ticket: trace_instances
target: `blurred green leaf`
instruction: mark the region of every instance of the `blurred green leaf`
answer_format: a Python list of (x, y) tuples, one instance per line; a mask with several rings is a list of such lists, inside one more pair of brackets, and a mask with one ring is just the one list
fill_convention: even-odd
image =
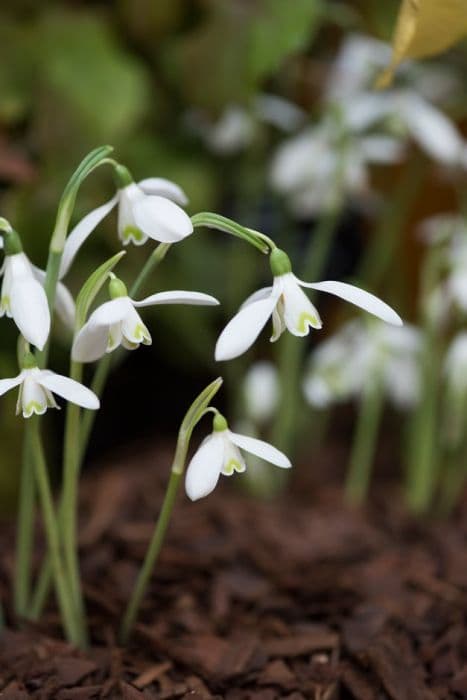
[(228, 103), (245, 101), (261, 88), (261, 82), (280, 67), (281, 63), (292, 54), (309, 45), (314, 37), (321, 14), (321, 0), (294, 0), (293, 5), (282, 0), (260, 0), (254, 3), (240, 3), (236, 0), (220, 0), (211, 5), (211, 10), (201, 24), (167, 49), (168, 72), (176, 73), (179, 88), (184, 92), (187, 100), (201, 106), (218, 110)]
[(140, 120), (146, 109), (149, 99), (149, 80), (145, 68), (136, 58), (119, 47), (107, 24), (96, 16), (73, 12), (54, 15), (45, 15), (34, 36), (38, 44), (36, 49), (41, 65), (41, 79), (46, 87), (54, 93), (57, 99), (65, 101), (78, 124), (91, 133), (94, 139), (107, 141), (120, 138)]

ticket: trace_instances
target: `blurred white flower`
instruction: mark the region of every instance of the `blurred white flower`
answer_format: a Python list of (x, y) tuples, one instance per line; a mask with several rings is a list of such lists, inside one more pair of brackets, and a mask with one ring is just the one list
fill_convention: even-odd
[(216, 121), (211, 121), (200, 111), (194, 110), (189, 113), (186, 120), (189, 127), (200, 135), (208, 149), (220, 156), (229, 156), (243, 151), (250, 146), (258, 131), (260, 124), (269, 124), (285, 132), (290, 132), (297, 128), (304, 122), (305, 114), (300, 108), (282, 97), (270, 94), (260, 94), (254, 98), (249, 108), (238, 104), (229, 104)]
[(445, 271), (445, 276), (438, 285), (434, 288), (425, 302), (427, 307), (431, 312), (432, 317), (441, 321), (446, 318), (452, 305), (463, 313), (467, 313), (467, 220), (462, 216), (455, 214), (442, 214), (431, 217), (423, 222), (420, 227), (420, 231), (425, 241), (431, 245), (440, 247), (440, 253)]
[(303, 385), (305, 396), (309, 403), (319, 408), (360, 396), (369, 382), (381, 381), (388, 399), (396, 406), (407, 409), (416, 404), (420, 391), (420, 356), (422, 345), (422, 337), (420, 331), (413, 326), (394, 327), (374, 321), (370, 323), (358, 320), (346, 323), (341, 330), (318, 346), (311, 356), (308, 370)]
[(88, 320), (80, 330), (75, 338), (72, 349), (72, 359), (78, 362), (92, 362), (111, 352), (121, 345), (129, 350), (137, 349), (140, 344), (150, 345), (152, 341), (151, 335), (135, 308), (163, 304), (218, 305), (218, 300), (211, 296), (203, 293), (184, 291), (173, 291), (156, 293), (140, 301), (133, 300), (127, 295), (123, 284), (118, 280), (122, 286), (125, 293), (99, 306), (91, 315)]
[(268, 421), (274, 414), (278, 404), (280, 390), (278, 374), (276, 366), (272, 362), (264, 361), (260, 361), (253, 364), (248, 371), (244, 379), (243, 390), (245, 405), (245, 412), (248, 417), (256, 423), (262, 424)]
[(467, 393), (467, 332), (463, 331), (456, 336), (451, 343), (446, 353), (444, 365), (444, 372), (449, 389), (454, 395)]
[(22, 370), (18, 376), (0, 380), (0, 395), (2, 395), (15, 387), (20, 386), (17, 404), (17, 415), (22, 411), (24, 418), (29, 418), (34, 414), (41, 415), (45, 413), (48, 408), (59, 408), (52, 394), (57, 394), (69, 401), (87, 409), (98, 410), (100, 403), (98, 397), (89, 389), (78, 382), (68, 377), (57, 374), (49, 370), (41, 370), (36, 365)]
[(186, 473), (185, 487), (188, 497), (194, 501), (206, 496), (214, 490), (221, 474), (228, 476), (246, 471), (246, 465), (240, 450), (244, 450), (264, 460), (282, 468), (291, 468), (291, 463), (284, 454), (268, 443), (251, 437), (230, 431), (224, 418), (219, 413), (213, 420), (213, 432), (203, 441), (191, 460)]
[(335, 295), (363, 309), (389, 323), (402, 326), (402, 321), (393, 309), (375, 296), (361, 289), (349, 284), (337, 281), (327, 281), (315, 283), (308, 283), (300, 280), (292, 273), (289, 257), (282, 251), (277, 249), (271, 253), (271, 266), (274, 277), (272, 286), (261, 289), (250, 296), (241, 307), (239, 311), (223, 330), (217, 342), (215, 353), (216, 360), (230, 360), (243, 354), (254, 342), (272, 315), (273, 333), (270, 341), (275, 343), (286, 329), (295, 336), (302, 337), (308, 335), (310, 327), (319, 329), (323, 326), (318, 312), (301, 288), (305, 287)]
[(118, 235), (123, 245), (127, 245), (131, 242), (137, 245), (142, 245), (150, 238), (159, 242), (174, 243), (184, 239), (194, 231), (190, 218), (181, 207), (187, 204), (186, 195), (178, 185), (163, 178), (148, 178), (137, 183), (131, 182), (121, 187), (111, 200), (88, 213), (69, 234), (66, 240), (61, 263), (60, 279), (66, 275), (79, 249), (97, 226), (114, 207), (118, 205)]

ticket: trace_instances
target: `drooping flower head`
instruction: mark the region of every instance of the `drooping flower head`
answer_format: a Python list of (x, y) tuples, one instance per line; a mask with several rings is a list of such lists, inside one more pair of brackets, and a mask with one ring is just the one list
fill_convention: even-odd
[(3, 279), (0, 302), (0, 316), (6, 315), (14, 320), (20, 332), (28, 342), (42, 350), (49, 336), (51, 321), (47, 298), (43, 287), (37, 278), (32, 265), (23, 251), (20, 239), (17, 233), (12, 229), (4, 235), (4, 245), (5, 259), (3, 269)]
[(290, 260), (284, 251), (276, 248), (271, 252), (270, 259), (273, 281), (272, 286), (257, 291), (246, 300), (235, 317), (230, 321), (222, 332), (217, 342), (215, 356), (217, 360), (230, 360), (242, 354), (253, 344), (270, 317), (272, 317), (273, 331), (271, 342), (276, 341), (286, 329), (295, 336), (303, 337), (308, 334), (310, 328), (320, 329), (322, 324), (318, 311), (305, 294), (302, 287), (330, 293), (356, 305), (390, 324), (402, 325), (402, 320), (392, 308), (372, 294), (346, 283), (335, 281), (327, 281), (316, 283), (308, 283), (300, 280), (293, 274)]
[(136, 183), (126, 167), (119, 165), (116, 169), (118, 192), (111, 200), (92, 211), (81, 220), (66, 239), (61, 265), (61, 277), (66, 275), (79, 249), (97, 226), (114, 207), (118, 206), (118, 235), (123, 245), (133, 244), (142, 245), (149, 239), (165, 243), (176, 243), (193, 233), (193, 226), (190, 218), (181, 207), (188, 202), (186, 195), (178, 185), (163, 178), (148, 178)]
[(186, 474), (185, 487), (188, 497), (194, 501), (206, 496), (214, 490), (221, 474), (225, 476), (231, 476), (236, 473), (243, 473), (246, 469), (246, 465), (240, 450), (244, 450), (264, 460), (282, 468), (290, 468), (291, 464), (288, 458), (281, 452), (271, 445), (261, 440), (233, 432), (229, 429), (226, 419), (217, 412), (213, 420), (213, 431), (202, 443), (189, 463)]
[(0, 379), (0, 396), (19, 385), (19, 390), (16, 413), (22, 413), (24, 418), (30, 418), (33, 414), (40, 415), (44, 414), (48, 408), (59, 408), (53, 395), (54, 393), (73, 403), (88, 409), (97, 410), (100, 405), (98, 397), (89, 389), (77, 381), (51, 371), (38, 368), (33, 355), (29, 353), (24, 359), (22, 371), (15, 378)]
[(129, 350), (134, 350), (141, 344), (149, 345), (153, 342), (150, 333), (135, 308), (163, 304), (218, 305), (218, 300), (209, 295), (197, 292), (183, 291), (173, 291), (156, 293), (140, 301), (136, 301), (130, 298), (126, 287), (122, 281), (114, 275), (109, 284), (109, 293), (112, 299), (98, 307), (91, 315), (88, 320), (78, 333), (73, 343), (72, 356), (75, 361), (82, 362), (92, 362), (113, 351), (120, 345)]

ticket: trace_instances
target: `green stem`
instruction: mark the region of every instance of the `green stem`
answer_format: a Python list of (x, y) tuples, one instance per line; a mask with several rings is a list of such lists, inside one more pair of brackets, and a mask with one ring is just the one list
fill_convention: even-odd
[(357, 277), (363, 280), (369, 287), (374, 288), (378, 287), (383, 279), (394, 256), (400, 236), (404, 231), (416, 200), (421, 190), (426, 174), (426, 157), (420, 153), (416, 153), (410, 160), (388, 201), (380, 220), (380, 224), (373, 235), (361, 264)]
[(14, 582), (14, 601), (15, 611), (18, 616), (25, 617), (27, 613), (30, 595), (31, 583), (31, 576), (32, 554), (34, 535), (35, 483), (33, 460), (33, 456), (31, 452), (31, 443), (30, 424), (27, 420), (24, 427), (24, 436), (18, 512), (17, 540), (16, 545), (16, 568)]
[(60, 546), (60, 539), (57, 519), (54, 510), (53, 502), (42, 443), (40, 435), (39, 420), (33, 416), (31, 420), (31, 445), (34, 455), (34, 461), (36, 480), (42, 511), (56, 590), (64, 627), (68, 640), (79, 646), (83, 641), (76, 626), (73, 610), (73, 602), (66, 578), (62, 558)]
[(126, 644), (136, 619), (142, 599), (143, 599), (162, 546), (173, 509), (178, 490), (182, 476), (181, 472), (176, 472), (172, 467), (172, 471), (160, 514), (158, 519), (141, 569), (124, 615), (120, 631), (119, 639), (122, 644)]
[(359, 411), (345, 488), (346, 499), (353, 505), (359, 505), (365, 500), (368, 490), (375, 451), (379, 426), (381, 418), (384, 400), (383, 386), (380, 378), (371, 378), (364, 390)]
[[(302, 406), (303, 398), (300, 389), (300, 380), (303, 359), (306, 351), (306, 344), (303, 339), (287, 333), (282, 338), (278, 347), (278, 367), (281, 392), (281, 401), (273, 428), (272, 443), (289, 455), (296, 443), (298, 420)], [(323, 217), (309, 245), (300, 275), (304, 280), (316, 280), (321, 276), (332, 246), (341, 211), (341, 205), (336, 203)], [(313, 292), (309, 297), (314, 298)]]
[(179, 430), (176, 448), (169, 481), (162, 506), (145, 558), (134, 587), (123, 617), (119, 635), (120, 643), (125, 644), (128, 640), (156, 563), (162, 546), (173, 509), (180, 482), (185, 470), (186, 459), (192, 434), (196, 425), (208, 411), (213, 410), (209, 405), (211, 401), (222, 385), (222, 379), (218, 378), (205, 388), (194, 401), (186, 413)]
[[(81, 409), (76, 404), (68, 402), (65, 429), (62, 498), (60, 505), (60, 519), (64, 552), (65, 564), (74, 605), (76, 618), (83, 641), (87, 641), (86, 619), (80, 580), (77, 532), (78, 504), (78, 488), (81, 450), (80, 439), (80, 415)], [(82, 378), (82, 364), (71, 361), (70, 377), (76, 381), (81, 382)]]

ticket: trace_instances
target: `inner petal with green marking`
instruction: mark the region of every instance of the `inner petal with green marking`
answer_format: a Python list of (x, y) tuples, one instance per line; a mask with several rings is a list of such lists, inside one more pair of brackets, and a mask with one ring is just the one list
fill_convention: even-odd
[(131, 242), (142, 244), (145, 241), (146, 237), (140, 229), (135, 226), (131, 225), (126, 225), (122, 232), (122, 240), (124, 244)]
[(222, 470), (222, 474), (226, 476), (232, 476), (235, 472), (240, 473), (245, 472), (245, 465), (241, 463), (237, 460), (231, 457), (223, 466)]

